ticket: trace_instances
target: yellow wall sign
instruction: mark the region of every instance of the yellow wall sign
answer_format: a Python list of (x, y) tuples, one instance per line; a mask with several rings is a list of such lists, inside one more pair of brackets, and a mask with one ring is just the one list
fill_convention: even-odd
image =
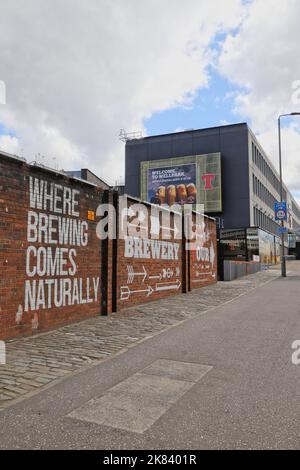
[(88, 214), (88, 220), (93, 221), (95, 220), (95, 213), (94, 211), (90, 211), (89, 209)]

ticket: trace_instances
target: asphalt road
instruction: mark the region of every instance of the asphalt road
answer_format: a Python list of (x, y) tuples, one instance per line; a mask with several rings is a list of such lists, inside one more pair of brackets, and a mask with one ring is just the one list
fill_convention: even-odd
[(293, 340), (300, 340), (300, 263), (295, 262), (288, 265), (289, 275), (284, 281), (274, 275), (274, 280), (228, 303), (183, 323), (133, 347), (124, 353), (71, 377), (43, 392), (2, 411), (0, 415), (0, 448), (45, 449), (187, 449), (300, 449), (300, 365), (294, 365), (291, 361)]

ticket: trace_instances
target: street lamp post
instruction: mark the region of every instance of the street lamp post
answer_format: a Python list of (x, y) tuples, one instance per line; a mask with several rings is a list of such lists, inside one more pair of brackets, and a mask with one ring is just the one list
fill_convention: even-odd
[[(278, 129), (279, 151), (279, 162), (280, 184), (280, 201), (282, 204), (283, 200), (283, 189), (282, 172), (282, 168), (281, 135), (281, 118), (287, 116), (299, 116), (300, 112), (291, 112), (293, 113), (283, 114), (278, 117)], [(283, 230), (284, 226), (284, 222), (282, 219), (281, 226), (282, 224), (281, 243), (281, 275), (282, 277), (286, 277), (286, 262), (284, 252), (284, 234)]]

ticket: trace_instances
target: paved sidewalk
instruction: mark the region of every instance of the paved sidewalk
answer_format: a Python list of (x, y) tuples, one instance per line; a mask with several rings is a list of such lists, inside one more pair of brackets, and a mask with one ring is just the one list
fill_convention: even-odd
[(278, 270), (268, 270), (227, 283), (220, 283), (200, 289), (188, 295), (184, 294), (138, 306), (108, 317), (98, 317), (63, 327), (53, 331), (22, 339), (18, 339), (7, 343), (7, 366), (0, 366), (0, 409), (12, 404), (21, 398), (25, 398), (69, 375), (105, 359), (179, 323), (204, 313), (215, 307), (230, 301), (271, 280), (279, 275)]

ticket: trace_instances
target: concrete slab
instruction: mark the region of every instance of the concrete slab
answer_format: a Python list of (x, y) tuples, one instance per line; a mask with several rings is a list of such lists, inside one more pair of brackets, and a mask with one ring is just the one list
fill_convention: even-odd
[(67, 415), (68, 417), (98, 424), (126, 430), (137, 433), (143, 433), (152, 425), (183, 395), (194, 385), (192, 382), (182, 381), (141, 373), (137, 373), (110, 389), (103, 396), (91, 400), (81, 407)]
[(195, 363), (191, 363), (175, 361), (163, 359), (159, 359), (146, 368), (142, 372), (145, 374), (168, 377), (168, 378), (191, 382), (195, 383), (203, 377), (207, 373), (212, 369), (212, 366), (204, 365)]

